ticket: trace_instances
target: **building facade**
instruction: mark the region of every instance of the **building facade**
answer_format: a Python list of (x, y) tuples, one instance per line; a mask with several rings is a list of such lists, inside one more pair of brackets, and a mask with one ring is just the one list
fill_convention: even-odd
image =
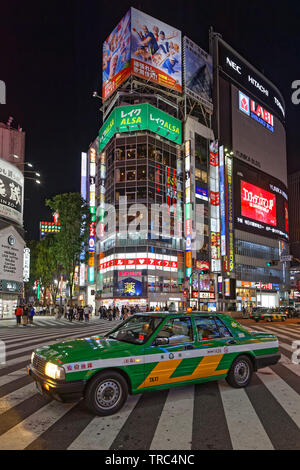
[(82, 187), (93, 216), (90, 232), (88, 265), (80, 267), (81, 277), (87, 284), (89, 304), (93, 299), (96, 310), (101, 305), (138, 305), (142, 309), (168, 306), (172, 302), (179, 309), (189, 305), (205, 310), (251, 307), (258, 305), (272, 307), (288, 301), (288, 263), (281, 261), (289, 252), (288, 205), (284, 102), (280, 93), (272, 83), (221, 39), (220, 35), (211, 32), (209, 54), (179, 31), (131, 7), (103, 45), (103, 123), (99, 135), (83, 158)]

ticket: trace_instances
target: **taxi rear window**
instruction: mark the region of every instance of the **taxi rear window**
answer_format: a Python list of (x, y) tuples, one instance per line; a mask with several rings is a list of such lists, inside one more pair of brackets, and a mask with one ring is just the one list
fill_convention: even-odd
[(219, 318), (209, 317), (195, 317), (195, 323), (199, 341), (212, 339), (228, 337), (232, 336), (228, 329)]

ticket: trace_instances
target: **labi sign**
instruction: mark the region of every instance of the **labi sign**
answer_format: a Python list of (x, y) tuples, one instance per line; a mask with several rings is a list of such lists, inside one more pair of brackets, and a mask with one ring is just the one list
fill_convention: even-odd
[(123, 106), (115, 108), (99, 131), (99, 152), (103, 149), (108, 142), (115, 133), (133, 132), (147, 129), (167, 139), (180, 144), (182, 143), (182, 132), (181, 121), (151, 105), (146, 103), (143, 104)]

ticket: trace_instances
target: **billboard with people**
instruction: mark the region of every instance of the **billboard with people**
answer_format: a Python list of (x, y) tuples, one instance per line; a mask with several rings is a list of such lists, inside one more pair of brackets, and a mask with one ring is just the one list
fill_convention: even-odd
[(102, 76), (102, 94), (104, 101), (126, 80), (130, 74), (130, 54), (131, 50), (130, 45), (130, 10), (129, 10), (105, 41), (103, 45)]
[(138, 10), (131, 8), (131, 62), (132, 74), (144, 79), (167, 87), (180, 92), (182, 91), (182, 56), (181, 35), (180, 31)]

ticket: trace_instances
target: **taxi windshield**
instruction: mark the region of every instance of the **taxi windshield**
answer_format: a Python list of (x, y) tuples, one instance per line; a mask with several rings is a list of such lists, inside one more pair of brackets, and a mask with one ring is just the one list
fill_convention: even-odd
[(106, 337), (116, 339), (116, 340), (130, 343), (135, 344), (144, 344), (152, 334), (157, 328), (163, 319), (159, 317), (146, 316), (142, 315), (137, 315), (129, 318), (119, 326), (115, 329), (108, 333), (107, 333)]

